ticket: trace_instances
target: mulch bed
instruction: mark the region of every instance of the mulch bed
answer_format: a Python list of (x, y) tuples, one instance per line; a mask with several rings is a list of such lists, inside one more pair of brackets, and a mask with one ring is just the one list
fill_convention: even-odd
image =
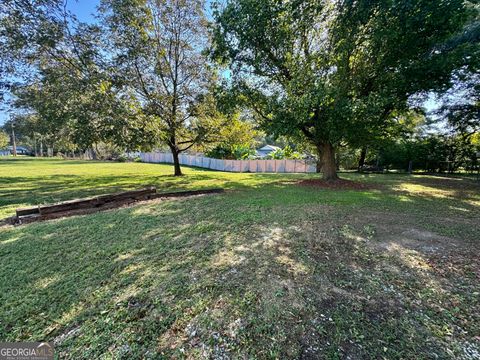
[(338, 190), (365, 190), (378, 189), (379, 187), (378, 185), (370, 184), (348, 180), (343, 179), (339, 179), (334, 181), (327, 181), (320, 179), (306, 179), (297, 182), (297, 185), (302, 186), (316, 188)]

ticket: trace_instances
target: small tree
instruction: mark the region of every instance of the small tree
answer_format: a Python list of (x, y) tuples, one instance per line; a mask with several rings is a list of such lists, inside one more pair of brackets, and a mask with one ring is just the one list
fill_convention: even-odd
[(0, 149), (6, 149), (10, 141), (10, 138), (8, 134), (3, 131), (0, 131)]
[(206, 46), (206, 20), (203, 13), (203, 2), (199, 0), (150, 0), (140, 1), (118, 0), (103, 0), (101, 9), (105, 15), (115, 57), (116, 77), (121, 80), (125, 90), (130, 91), (141, 105), (143, 113), (157, 130), (157, 138), (151, 139), (153, 143), (166, 143), (173, 155), (175, 175), (182, 175), (179, 159), (179, 154), (206, 140), (212, 129), (213, 116), (204, 104), (210, 100), (207, 94), (213, 75), (202, 51)]
[(216, 141), (205, 148), (207, 156), (215, 158), (232, 159), (244, 159), (255, 156), (255, 147), (258, 143), (258, 137), (260, 136), (260, 132), (256, 130), (251, 122), (244, 120), (242, 120), (239, 113), (235, 113), (228, 115), (222, 114), (218, 114), (218, 117), (222, 125), (219, 129), (215, 137)]

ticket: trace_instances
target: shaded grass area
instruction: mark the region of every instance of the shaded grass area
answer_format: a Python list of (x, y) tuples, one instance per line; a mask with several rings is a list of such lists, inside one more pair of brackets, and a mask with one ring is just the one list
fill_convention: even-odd
[(233, 190), (223, 195), (151, 203), (101, 213), (0, 230), (0, 340), (53, 340), (61, 357), (80, 359), (102, 358), (273, 358), (366, 358), (477, 358), (479, 353), (480, 317), (480, 261), (478, 253), (480, 204), (479, 185), (466, 180), (423, 177), (348, 174), (349, 179), (382, 185), (367, 191), (326, 190), (298, 186), (293, 182), (313, 175), (278, 176), (274, 175), (234, 174), (188, 169), (186, 178), (176, 179), (169, 176), (172, 167), (163, 165), (67, 162), (44, 160), (0, 164), (2, 182), (0, 203), (4, 210), (22, 204), (48, 201), (48, 196), (64, 199), (85, 195), (93, 184), (100, 184), (103, 192), (150, 184), (165, 188), (196, 188), (220, 186)]

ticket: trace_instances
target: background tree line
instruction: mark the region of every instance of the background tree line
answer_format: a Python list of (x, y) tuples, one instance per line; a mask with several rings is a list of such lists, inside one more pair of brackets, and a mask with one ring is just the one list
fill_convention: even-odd
[[(14, 114), (3, 129), (9, 133), (13, 123), (19, 138), (41, 154), (47, 151), (68, 153), (90, 151), (96, 155), (109, 148), (119, 152), (166, 147), (172, 152), (175, 162), (175, 175), (182, 175), (177, 155), (187, 150), (206, 151), (225, 157), (245, 157), (267, 137), (317, 159), (318, 169), (326, 180), (335, 180), (338, 167), (408, 168), (431, 171), (450, 170), (475, 166), (479, 126), (479, 5), (473, 1), (456, 0), (386, 1), (317, 1), (235, 0), (215, 1), (211, 4), (212, 16), (206, 16), (206, 4), (200, 0), (101, 0), (96, 23), (82, 23), (70, 12), (63, 0), (5, 0), (0, 6), (0, 90), (4, 106), (8, 103)], [(422, 114), (418, 106), (430, 94), (435, 94), (443, 105), (436, 114)], [(442, 125), (434, 136), (424, 132), (429, 120)]]

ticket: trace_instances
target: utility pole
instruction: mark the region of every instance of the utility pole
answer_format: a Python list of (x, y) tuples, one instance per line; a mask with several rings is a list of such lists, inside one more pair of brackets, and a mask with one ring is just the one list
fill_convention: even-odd
[(16, 141), (14, 128), (14, 124), (12, 121), (11, 125), (12, 139), (13, 156), (15, 157), (17, 156)]

